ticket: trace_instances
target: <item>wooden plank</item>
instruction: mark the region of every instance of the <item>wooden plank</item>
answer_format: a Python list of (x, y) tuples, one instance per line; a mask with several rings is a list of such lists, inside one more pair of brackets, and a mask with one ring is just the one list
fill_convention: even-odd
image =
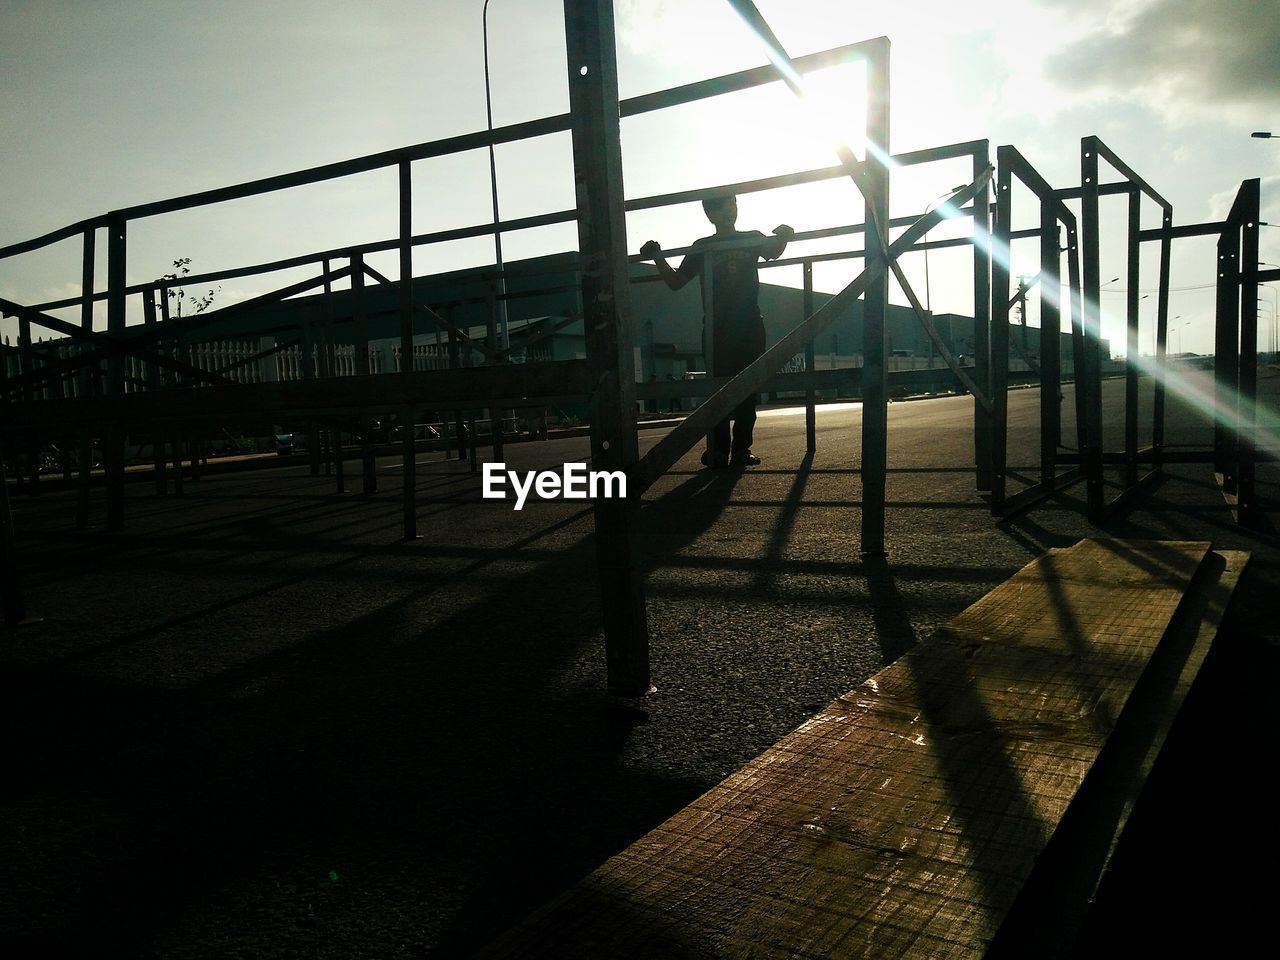
[(488, 958), (705, 956), (770, 958), (899, 957), (974, 958), (983, 956), (1122, 713), (1209, 548), (1205, 543), (1087, 542), (1042, 556), (951, 621), (930, 640), (823, 710), (768, 751), (617, 856), (480, 955)]
[(1171, 728), (1214, 645), (1235, 590), (1249, 560), (1248, 552), (1222, 551), (1207, 555), (1171, 629), (1159, 646), (1122, 715), (1120, 725), (1100, 755), (988, 953), (985, 960), (1007, 960), (1028, 956), (1043, 960), (1062, 960), (1073, 955), (1072, 947), (1135, 806)]

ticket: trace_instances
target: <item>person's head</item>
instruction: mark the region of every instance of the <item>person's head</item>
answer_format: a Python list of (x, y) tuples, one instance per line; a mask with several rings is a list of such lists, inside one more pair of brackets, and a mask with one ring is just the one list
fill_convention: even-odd
[(702, 201), (704, 212), (710, 222), (718, 228), (732, 228), (736, 223), (738, 212), (736, 195), (707, 198)]

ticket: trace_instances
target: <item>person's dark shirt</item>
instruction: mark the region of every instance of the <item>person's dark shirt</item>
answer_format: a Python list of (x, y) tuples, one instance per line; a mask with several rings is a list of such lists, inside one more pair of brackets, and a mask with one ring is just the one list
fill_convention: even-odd
[(706, 252), (711, 251), (714, 263), (713, 278), (713, 307), (717, 326), (724, 324), (734, 325), (759, 316), (758, 298), (759, 288), (758, 264), (767, 238), (760, 231), (737, 231), (731, 235), (705, 237), (695, 240), (677, 272), (691, 280), (703, 274)]

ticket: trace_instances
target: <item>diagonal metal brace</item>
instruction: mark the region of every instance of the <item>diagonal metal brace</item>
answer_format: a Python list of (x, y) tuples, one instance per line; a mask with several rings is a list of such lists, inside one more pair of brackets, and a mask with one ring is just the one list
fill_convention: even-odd
[[(430, 307), (423, 303), (414, 300), (413, 306), (417, 309), (428, 315), (435, 323), (448, 332), (454, 334), (465, 346), (477, 350), (492, 363), (497, 363), (504, 359), (500, 352), (489, 350), (482, 341), (478, 341), (469, 336), (465, 331), (455, 326)], [(395, 286), (394, 282), (366, 263), (362, 266), (365, 273), (377, 282), (389, 286)]]
[(71, 357), (48, 361), (46, 366), (40, 370), (7, 380), (6, 389), (13, 389), (29, 384), (38, 384), (119, 354), (134, 355), (141, 359), (169, 370), (212, 383), (234, 383), (222, 376), (169, 357), (142, 349), (145, 340), (140, 337), (117, 338), (110, 335), (85, 330), (81, 327), (6, 299), (0, 298), (0, 308), (5, 314), (22, 316), (51, 330), (65, 334), (70, 338), (95, 344), (95, 348)]

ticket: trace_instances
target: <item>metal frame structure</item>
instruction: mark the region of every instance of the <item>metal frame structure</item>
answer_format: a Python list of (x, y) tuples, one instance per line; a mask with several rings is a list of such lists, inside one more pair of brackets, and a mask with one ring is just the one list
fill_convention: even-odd
[(1266, 457), (1256, 449), (1257, 411), (1257, 294), (1259, 282), (1280, 279), (1280, 270), (1259, 271), (1260, 179), (1248, 179), (1242, 184), (1218, 235), (1215, 358), (1216, 407), (1219, 415), (1215, 423), (1213, 455), (1214, 473), (1240, 524), (1250, 524), (1258, 518), (1254, 471), (1258, 460)]
[[(1077, 224), (1074, 216), (1052, 187), (1013, 146), (1004, 145), (997, 150), (996, 216), (991, 246), (1000, 253), (992, 259), (991, 307), (992, 434), (993, 464), (990, 507), (996, 516), (1022, 509), (1079, 480), (1082, 472), (1078, 466), (1058, 474), (1061, 427), (1060, 386), (1061, 250), (1059, 246), (1060, 226), (1066, 230), (1073, 343), (1079, 357), (1083, 324)], [(1040, 473), (1038, 482), (1011, 498), (1006, 496), (1008, 412), (1007, 408), (1010, 335), (1010, 310), (1017, 297), (1012, 297), (1009, 252), (1015, 235), (1012, 226), (1012, 184), (1015, 178), (1031, 191), (1039, 202), (1040, 225), (1036, 230), (1020, 232), (1018, 237), (1039, 239), (1040, 339), (1038, 358), (1041, 418)], [(1082, 449), (1085, 443), (1082, 391), (1077, 391), (1077, 424)], [(1025, 287), (1020, 286), (1019, 295), (1025, 298)], [(1084, 366), (1078, 362), (1073, 367), (1079, 371)]]
[[(1086, 482), (1089, 518), (1098, 523), (1160, 475), (1160, 455), (1163, 448), (1164, 376), (1156, 377), (1151, 449), (1138, 451), (1138, 389), (1140, 368), (1138, 345), (1141, 220), (1141, 196), (1146, 195), (1162, 209), (1161, 237), (1172, 222), (1172, 206), (1095, 136), (1081, 140), (1081, 185), (1055, 191), (1011, 145), (999, 148), (1000, 183), (997, 192), (995, 246), (1005, 253), (994, 260), (992, 303), (993, 370), (1007, 372), (1009, 337), (1010, 276), (1007, 258), (1011, 240), (1038, 237), (1040, 242), (1041, 328), (1041, 440), (1039, 481), (1010, 499), (1005, 497), (1006, 413), (1002, 408), (993, 429), (998, 476), (992, 494), (992, 511), (997, 516), (1025, 508), (1082, 479)], [(1107, 454), (1101, 416), (1100, 197), (1122, 195), (1128, 197), (1125, 425), (1124, 450), (1117, 455)], [(1078, 454), (1061, 450), (1058, 334), (1061, 318), (1059, 224), (1066, 229), (1071, 308)], [(1030, 230), (1012, 231), (1011, 183), (1015, 176), (1040, 200), (1040, 227)], [(1164, 239), (1160, 252), (1156, 364), (1164, 371), (1170, 261), (1169, 240)], [(1123, 491), (1112, 501), (1106, 503), (1103, 469), (1118, 456), (1125, 467)], [(1125, 179), (1100, 183), (1098, 158), (1104, 159)], [(1082, 200), (1080, 226), (1065, 200)], [(1138, 462), (1152, 462), (1153, 470), (1139, 477)], [(1001, 407), (1007, 390), (1002, 383), (994, 392)], [(1061, 464), (1069, 467), (1063, 474), (1056, 472)]]
[[(1280, 278), (1280, 270), (1257, 270), (1258, 180), (1245, 180), (1225, 221), (1174, 227), (1172, 205), (1096, 136), (1081, 138), (1081, 185), (1054, 190), (1012, 146), (1000, 146), (994, 248), (1004, 253), (993, 258), (991, 369), (997, 381), (1008, 368), (1009, 307), (1026, 289), (1011, 298), (1007, 253), (1011, 240), (1039, 237), (1041, 250), (1041, 461), (1039, 481), (1011, 497), (1005, 497), (1006, 441), (1005, 384), (997, 382), (992, 390), (997, 409), (992, 431), (996, 474), (991, 500), (994, 515), (1021, 510), (1082, 479), (1086, 482), (1087, 513), (1095, 524), (1122, 507), (1161, 475), (1163, 463), (1172, 462), (1211, 462), (1240, 524), (1256, 519), (1253, 464), (1269, 455), (1256, 451), (1256, 290), (1258, 282)], [(1218, 297), (1215, 318), (1215, 425), (1213, 449), (1168, 451), (1165, 447), (1164, 420), (1170, 367), (1167, 353), (1169, 288), (1173, 240), (1196, 236), (1218, 236)], [(1126, 341), (1124, 441), (1122, 450), (1107, 451), (1101, 414), (1100, 201), (1103, 196), (1127, 197), (1126, 266)], [(1151, 446), (1139, 450), (1139, 379), (1142, 374), (1138, 343), (1141, 243), (1159, 242)], [(1058, 225), (1066, 227), (1070, 275), (1078, 453), (1061, 448), (1057, 348), (1061, 301), (1049, 288), (1060, 288)], [(1016, 176), (1041, 202), (1041, 223), (1037, 229), (1012, 231), (1010, 183)], [(1115, 465), (1122, 467), (1122, 489), (1111, 501), (1106, 500), (1104, 470)], [(1159, 206), (1161, 222), (1159, 228), (1141, 228), (1143, 196)], [(1123, 178), (1103, 184), (1099, 175), (1101, 159)], [(1080, 200), (1082, 211), (1079, 232), (1067, 200)]]
[[(1160, 475), (1163, 435), (1164, 389), (1163, 376), (1156, 378), (1156, 392), (1153, 407), (1153, 444), (1149, 451), (1153, 470), (1139, 478), (1138, 411), (1139, 347), (1138, 343), (1141, 221), (1141, 195), (1146, 195), (1160, 207), (1163, 229), (1172, 225), (1173, 207), (1097, 137), (1084, 137), (1080, 145), (1083, 252), (1086, 399), (1084, 410), (1086, 420), (1084, 460), (1089, 517), (1097, 522), (1110, 510), (1118, 507)], [(1108, 187), (1122, 190), (1128, 197), (1125, 398), (1124, 490), (1111, 504), (1105, 501), (1103, 471), (1104, 447), (1101, 411), (1100, 299), (1101, 295), (1099, 205), (1102, 189), (1099, 178), (1099, 159), (1103, 159), (1125, 179)], [(1156, 362), (1163, 375), (1162, 359), (1166, 351), (1170, 248), (1165, 240), (1160, 251)]]
[[(104, 435), (108, 529), (124, 525), (124, 443), (129, 426), (149, 425), (156, 439), (156, 493), (164, 493), (169, 478), (180, 491), (187, 452), (194, 468), (200, 463), (200, 425), (242, 417), (286, 417), (311, 423), (311, 473), (319, 472), (323, 445), (340, 493), (346, 489), (341, 432), (360, 422), (363, 490), (377, 490), (369, 418), (385, 410), (403, 422), (403, 533), (416, 537), (414, 412), (427, 407), (454, 411), (460, 455), (477, 465), (476, 410), (489, 410), (495, 458), (501, 456), (502, 433), (495, 410), (567, 400), (590, 400), (593, 464), (629, 474), (628, 499), (597, 501), (594, 516), (610, 690), (631, 696), (651, 689), (643, 579), (633, 545), (640, 495), (747, 396), (765, 389), (805, 390), (808, 449), (815, 446), (815, 390), (836, 383), (858, 383), (862, 397), (860, 550), (866, 556), (884, 555), (888, 382), (885, 325), (889, 278), (894, 277), (955, 378), (974, 395), (976, 480), (999, 511), (1030, 503), (1031, 492), (1005, 499), (1009, 279), (1007, 266), (991, 267), (988, 142), (979, 140), (891, 156), (889, 152), (889, 41), (882, 37), (791, 60), (748, 0), (733, 0), (768, 45), (772, 64), (625, 100), (618, 98), (612, 0), (564, 0), (570, 112), (115, 211), (0, 250), (0, 260), (79, 236), (83, 253), (81, 297), (32, 306), (0, 300), (0, 311), (20, 317), (22, 372), (0, 384), (0, 432), (29, 442), (37, 433), (80, 436), (81, 456), (77, 525), (89, 522), (90, 438)], [(641, 458), (636, 437), (636, 398), (707, 395), (707, 383), (636, 385), (628, 293), (631, 282), (626, 212), (850, 176), (865, 199), (865, 223), (797, 233), (796, 240), (862, 233), (864, 250), (778, 260), (768, 266), (803, 265), (806, 319), (737, 376), (714, 381), (710, 398)], [(835, 166), (772, 178), (627, 200), (623, 189), (620, 119), (784, 79), (797, 90), (803, 73), (853, 59), (868, 65), (867, 157), (860, 161), (844, 150)], [(127, 227), (137, 220), (381, 169), (398, 171), (399, 232), (393, 239), (181, 278), (190, 285), (308, 266), (319, 273), (243, 303), (189, 317), (170, 317), (167, 281), (129, 284)], [(489, 277), (487, 334), (479, 340), (455, 323), (456, 301), (423, 302), (411, 276), (413, 247), (566, 222), (578, 226), (580, 303), (587, 343), (587, 359), (510, 364), (513, 345), (498, 338), (500, 306), (516, 294), (498, 285), (518, 274), (509, 268)], [(413, 162), (559, 132), (572, 135), (577, 204), (574, 209), (426, 234), (412, 233)], [(1062, 201), (1073, 191), (1053, 191), (1013, 148), (1000, 148), (1001, 185), (995, 206), (997, 245), (1030, 234), (1041, 238), (1043, 316), (1057, 318), (1058, 224), (1068, 225), (1075, 328), (1088, 390), (1097, 390), (1097, 315), (1081, 304), (1074, 218)], [(327, 315), (318, 325), (308, 319), (254, 361), (295, 342), (303, 347), (303, 380), (294, 382), (234, 384), (227, 368), (207, 372), (189, 361), (187, 345), (220, 322), (319, 288)], [(973, 247), (975, 365), (972, 376), (957, 363), (897, 262), (908, 251), (966, 245)], [(371, 373), (366, 279), (397, 288), (401, 358), (412, 358), (415, 322), (424, 316), (438, 339), (448, 335), (449, 369), (418, 371), (405, 361), (397, 373)], [(920, 218), (888, 218), (891, 168), (965, 157), (971, 160), (972, 182)], [(859, 297), (863, 299), (864, 366), (858, 371), (812, 371), (813, 339)], [(1085, 292), (1097, 295), (1097, 196), (1140, 189), (1157, 197), (1105, 150), (1131, 184), (1098, 186), (1095, 172), (1075, 194), (1085, 199)], [(839, 294), (815, 310), (812, 283), (814, 261), (861, 257), (865, 269)], [(1009, 230), (1008, 179), (1015, 175), (1041, 198), (1041, 225), (1026, 235)], [(1059, 489), (1073, 476), (1057, 474), (1059, 417), (1055, 403), (1044, 410), (1040, 495)], [(332, 330), (353, 323), (359, 376), (335, 377)], [(81, 351), (71, 359), (43, 355), (30, 338), (32, 325), (75, 339)], [(1057, 385), (1057, 323), (1042, 323), (1041, 386)], [(1088, 477), (1101, 489), (1101, 432), (1081, 419)], [(973, 218), (972, 237), (926, 241), (930, 229), (956, 213)], [(1165, 206), (1159, 353), (1164, 355), (1170, 210)], [(365, 262), (372, 253), (398, 251), (400, 281), (391, 281)], [(107, 232), (106, 290), (98, 290), (94, 270), (97, 235)], [(125, 324), (130, 296), (142, 297), (143, 324)], [(107, 301), (107, 332), (93, 331), (94, 303)], [(804, 352), (809, 361), (803, 374), (778, 374), (790, 359)], [(1131, 217), (1131, 289), (1136, 289), (1137, 221)], [(52, 316), (48, 311), (79, 306), (79, 325)], [(339, 312), (335, 282), (349, 281), (348, 308)], [(128, 378), (128, 358), (144, 361), (144, 376)], [(1136, 334), (1136, 305), (1130, 296), (1131, 346)], [(1127, 463), (1139, 459), (1128, 430)]]

